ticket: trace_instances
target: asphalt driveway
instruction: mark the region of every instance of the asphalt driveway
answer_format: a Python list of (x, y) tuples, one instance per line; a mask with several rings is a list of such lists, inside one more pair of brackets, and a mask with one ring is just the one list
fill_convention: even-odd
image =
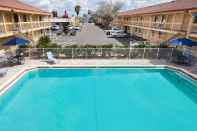
[(104, 31), (100, 28), (94, 25), (94, 24), (86, 23), (88, 24), (84, 24), (81, 31), (79, 32), (77, 32), (76, 36), (70, 36), (64, 35), (56, 36), (53, 41), (61, 45), (69, 45), (73, 44), (82, 45), (86, 44), (93, 45), (110, 44), (118, 45), (129, 44), (129, 39), (127, 38), (121, 38), (117, 39), (113, 38), (108, 38)]

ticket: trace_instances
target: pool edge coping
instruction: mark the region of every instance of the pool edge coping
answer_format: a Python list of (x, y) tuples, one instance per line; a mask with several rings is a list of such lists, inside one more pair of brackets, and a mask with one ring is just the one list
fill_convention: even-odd
[(157, 68), (166, 68), (182, 72), (191, 77), (192, 79), (197, 80), (197, 75), (194, 74), (188, 71), (187, 70), (180, 67), (176, 67), (171, 65), (34, 65), (36, 66), (29, 67), (25, 67), (23, 68), (12, 77), (7, 80), (1, 85), (0, 86), (0, 96), (2, 96), (8, 90), (21, 78), (27, 73), (35, 69), (44, 68), (111, 68), (118, 68), (116, 67), (125, 68)]

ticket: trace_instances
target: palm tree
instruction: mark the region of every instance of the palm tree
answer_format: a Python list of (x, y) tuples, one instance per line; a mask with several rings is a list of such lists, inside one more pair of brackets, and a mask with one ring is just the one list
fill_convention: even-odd
[(78, 16), (80, 12), (81, 6), (80, 5), (76, 5), (75, 7), (75, 11), (77, 15)]

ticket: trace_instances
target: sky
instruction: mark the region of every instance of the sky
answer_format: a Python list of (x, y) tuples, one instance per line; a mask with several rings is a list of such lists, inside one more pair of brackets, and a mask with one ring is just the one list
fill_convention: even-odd
[(81, 7), (81, 14), (87, 13), (87, 10), (96, 10), (97, 6), (98, 8), (98, 3), (102, 1), (122, 2), (123, 3), (123, 7), (122, 10), (126, 10), (138, 8), (151, 5), (166, 2), (171, 1), (173, 0), (19, 0), (24, 2), (38, 7), (47, 11), (57, 10), (59, 15), (62, 15), (65, 9), (68, 13), (70, 17), (71, 16), (75, 14), (74, 11), (74, 7), (79, 4)]

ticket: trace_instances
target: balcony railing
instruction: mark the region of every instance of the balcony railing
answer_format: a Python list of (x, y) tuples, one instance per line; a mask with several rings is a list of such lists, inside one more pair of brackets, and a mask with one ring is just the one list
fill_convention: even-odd
[[(21, 23), (17, 23), (17, 27), (19, 30), (25, 30), (32, 29), (32, 23), (30, 22), (21, 22)], [(18, 25), (19, 24), (19, 27)]]
[(8, 32), (9, 32), (13, 31), (14, 27), (14, 24), (12, 23), (7, 23), (3, 24), (5, 23), (0, 23), (0, 35), (4, 35)]
[(197, 24), (193, 24), (191, 30), (192, 35), (193, 34), (197, 34)]
[(182, 23), (166, 23), (166, 22), (164, 23), (158, 22), (142, 21), (126, 21), (120, 20), (115, 23), (118, 23), (124, 25), (130, 25), (143, 27), (147, 27), (152, 28), (165, 30), (178, 31), (186, 31), (186, 28), (182, 26)]
[(0, 32), (1, 34), (5, 32), (5, 27), (3, 23), (0, 23)]
[(13, 31), (17, 30), (15, 28), (15, 27), (14, 23), (10, 22), (11, 23), (6, 23), (5, 25), (8, 32), (12, 32), (13, 30), (14, 28), (15, 30)]
[(182, 28), (182, 24), (180, 23), (164, 23), (156, 22), (152, 22), (151, 25), (152, 28), (160, 29), (167, 30), (180, 31), (185, 30)]
[(9, 22), (11, 23), (7, 23), (3, 24), (5, 23), (0, 23), (0, 35), (3, 34), (5, 34), (9, 32), (24, 31), (43, 28), (48, 28), (50, 26), (50, 22), (46, 21), (36, 21), (34, 22), (25, 22), (15, 23)]
[(50, 23), (46, 21), (41, 21), (43, 22), (38, 21), (40, 22), (37, 21), (35, 22), (21, 22), (21, 30), (37, 29), (38, 28), (48, 28), (50, 25)]

